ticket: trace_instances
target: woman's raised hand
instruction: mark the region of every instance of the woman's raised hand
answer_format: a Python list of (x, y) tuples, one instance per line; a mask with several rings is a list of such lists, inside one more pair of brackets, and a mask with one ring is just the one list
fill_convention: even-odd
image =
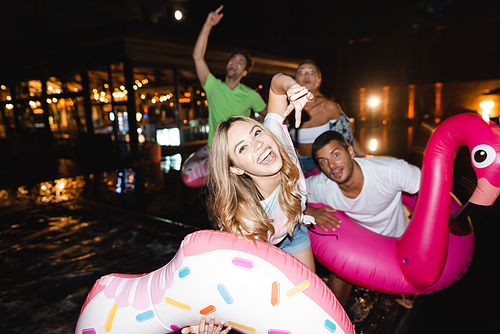
[(301, 117), (301, 113), (306, 103), (312, 101), (314, 97), (312, 93), (308, 91), (305, 87), (299, 85), (298, 83), (294, 82), (289, 87), (286, 93), (288, 98), (289, 104), (286, 110), (285, 109), (284, 117), (288, 116), (295, 108), (296, 117), (295, 115), (296, 121), (296, 128), (300, 127)]

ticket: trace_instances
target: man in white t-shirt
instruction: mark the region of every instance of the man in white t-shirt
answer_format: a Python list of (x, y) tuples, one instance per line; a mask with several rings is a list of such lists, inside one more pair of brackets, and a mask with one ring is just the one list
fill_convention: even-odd
[[(402, 235), (406, 228), (405, 215), (401, 197), (403, 192), (414, 194), (419, 191), (421, 172), (419, 168), (409, 164), (404, 160), (388, 157), (377, 157), (355, 158), (353, 148), (349, 146), (341, 134), (334, 131), (327, 131), (318, 137), (313, 144), (312, 153), (314, 158), (322, 172), (307, 179), (308, 193), (308, 202), (325, 204), (329, 207), (315, 209), (309, 206), (304, 213), (314, 216), (318, 226), (325, 230), (329, 228), (334, 229), (340, 227), (340, 220), (329, 213), (340, 210), (364, 227), (384, 236), (398, 237)], [(329, 279), (329, 285), (343, 306), (347, 302), (353, 285), (340, 279), (332, 273)]]

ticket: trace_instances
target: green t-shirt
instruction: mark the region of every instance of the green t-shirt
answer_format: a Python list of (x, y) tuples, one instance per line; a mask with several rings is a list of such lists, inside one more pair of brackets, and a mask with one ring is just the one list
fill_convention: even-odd
[(218, 124), (226, 120), (230, 117), (235, 115), (250, 116), (250, 111), (260, 112), (265, 109), (266, 104), (260, 95), (254, 90), (240, 83), (233, 91), (223, 82), (219, 79), (215, 78), (210, 72), (204, 87), (203, 87), (207, 97), (209, 116), (209, 127), (208, 146), (210, 146), (213, 135)]

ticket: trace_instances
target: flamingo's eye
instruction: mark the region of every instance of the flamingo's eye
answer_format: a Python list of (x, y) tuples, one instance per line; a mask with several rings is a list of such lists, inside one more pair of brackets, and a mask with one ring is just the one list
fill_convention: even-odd
[(471, 157), (473, 165), (478, 168), (484, 168), (489, 166), (495, 160), (496, 154), (494, 148), (488, 145), (479, 145), (474, 148), (471, 153)]

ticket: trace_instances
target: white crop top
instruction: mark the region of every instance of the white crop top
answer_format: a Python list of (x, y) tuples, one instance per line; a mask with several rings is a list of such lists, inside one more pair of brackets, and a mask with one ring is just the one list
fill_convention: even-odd
[(330, 130), (330, 123), (336, 120), (331, 120), (324, 124), (319, 126), (308, 128), (300, 128), (300, 131), (298, 132), (298, 136), (296, 139), (296, 128), (289, 128), (289, 131), (292, 138), (301, 144), (312, 144), (319, 135), (325, 132)]

